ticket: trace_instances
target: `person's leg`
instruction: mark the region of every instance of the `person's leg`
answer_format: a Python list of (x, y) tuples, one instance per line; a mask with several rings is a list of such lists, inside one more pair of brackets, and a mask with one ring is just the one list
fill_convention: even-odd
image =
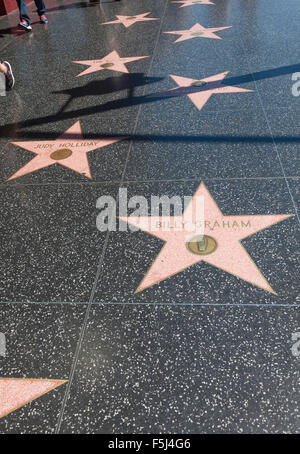
[(18, 7), (20, 12), (20, 21), (25, 20), (29, 25), (30, 23), (30, 19), (28, 15), (28, 12), (26, 4), (26, 0), (17, 0)]
[(38, 12), (39, 16), (41, 16), (45, 14), (46, 10), (46, 8), (43, 0), (35, 0), (35, 2)]
[(12, 89), (15, 83), (15, 80), (12, 71), (11, 66), (8, 61), (4, 61), (0, 63), (0, 73), (4, 73), (5, 79), (5, 87), (6, 91), (8, 91)]

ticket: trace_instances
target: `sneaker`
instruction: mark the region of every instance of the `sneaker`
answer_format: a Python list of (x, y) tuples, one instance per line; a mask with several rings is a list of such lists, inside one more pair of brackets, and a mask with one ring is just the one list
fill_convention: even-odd
[(40, 18), (40, 22), (43, 24), (47, 24), (48, 22), (48, 20), (45, 15), (41, 15)]
[(15, 84), (15, 80), (12, 71), (11, 66), (8, 61), (3, 61), (2, 63), (7, 69), (8, 70), (4, 73), (6, 82), (6, 91), (8, 91), (12, 89)]
[(28, 30), (26, 31), (31, 31), (32, 29), (32, 28), (28, 22), (25, 20), (23, 19), (19, 22), (18, 27), (18, 28)]

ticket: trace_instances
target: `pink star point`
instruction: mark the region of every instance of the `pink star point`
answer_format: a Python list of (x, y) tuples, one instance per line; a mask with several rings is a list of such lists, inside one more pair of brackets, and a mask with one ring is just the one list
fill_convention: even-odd
[(117, 51), (113, 51), (101, 59), (97, 60), (72, 61), (73, 63), (90, 66), (75, 77), (78, 77), (99, 71), (106, 70), (104, 69), (125, 73), (130, 73), (125, 65), (128, 63), (146, 58), (149, 56), (127, 57), (120, 57)]
[(83, 139), (80, 121), (76, 121), (70, 128), (66, 130), (62, 136), (55, 140), (45, 141), (33, 141), (11, 142), (12, 144), (36, 154), (36, 156), (10, 177), (7, 181), (14, 179), (52, 165), (57, 163), (91, 179), (92, 177), (87, 156), (88, 152), (101, 148), (119, 141), (123, 140), (124, 138), (113, 137), (109, 138), (89, 139)]
[[(264, 229), (293, 216), (293, 214), (265, 215), (224, 215), (203, 183), (202, 182), (182, 216), (160, 217), (134, 217), (120, 218), (124, 221), (135, 226), (148, 233), (155, 236), (165, 242), (150, 268), (135, 291), (136, 294), (202, 261), (207, 263), (249, 283), (271, 293), (276, 294), (241, 243), (242, 240)], [(216, 245), (216, 249), (209, 253), (201, 255), (195, 254), (188, 249), (187, 244), (195, 235), (200, 234), (201, 229), (201, 235), (212, 238)], [(204, 217), (201, 228), (196, 224), (195, 219), (192, 215), (197, 209), (197, 200), (201, 196), (204, 201)], [(191, 221), (193, 233), (187, 227), (187, 218)], [(169, 230), (165, 228), (167, 222), (170, 226)], [(179, 224), (182, 228), (178, 229)]]
[(170, 34), (180, 35), (178, 39), (173, 42), (176, 43), (195, 38), (200, 38), (223, 39), (214, 33), (226, 29), (231, 28), (231, 26), (220, 27), (214, 28), (206, 28), (201, 25), (202, 24), (197, 23), (189, 29), (185, 30), (169, 31), (163, 33)]
[(0, 378), (0, 396), (2, 397), (0, 401), (0, 418), (5, 416), (32, 401), (67, 382), (66, 380), (44, 379), (29, 379), (7, 378)]
[[(170, 94), (175, 91), (174, 90), (180, 93), (180, 90), (185, 90), (185, 93), (198, 109), (201, 110), (213, 94), (224, 94), (228, 93), (249, 92), (253, 92), (253, 90), (246, 89), (234, 86), (230, 86), (222, 83), (223, 80), (230, 71), (227, 71), (205, 78), (199, 80), (173, 75), (169, 76), (175, 81), (179, 88), (172, 89), (165, 93), (165, 95)], [(199, 87), (192, 85), (199, 82), (205, 85)], [(190, 90), (187, 89), (190, 87)]]
[(117, 19), (113, 21), (106, 22), (99, 25), (115, 24), (120, 23), (121, 23), (127, 28), (128, 28), (137, 22), (151, 21), (155, 20), (159, 20), (159, 18), (145, 17), (152, 13), (151, 12), (147, 12), (142, 14), (133, 16), (116, 15)]

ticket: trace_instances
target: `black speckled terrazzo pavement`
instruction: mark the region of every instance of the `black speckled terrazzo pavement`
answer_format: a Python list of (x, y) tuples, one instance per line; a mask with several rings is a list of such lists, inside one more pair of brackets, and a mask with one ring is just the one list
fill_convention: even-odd
[[(26, 34), (17, 30), (18, 13), (0, 18), (0, 58), (11, 63), (16, 80), (15, 90), (0, 98), (0, 242), (0, 433), (129, 434), (300, 433), (300, 370), (299, 161), (300, 65), (299, 34), (300, 0), (227, 0), (212, 0), (212, 4), (197, 4), (187, 0), (125, 0), (106, 2), (46, 0), (49, 25), (41, 26), (33, 3), (28, 5), (34, 31)], [(198, 195), (204, 200), (205, 238), (214, 243), (214, 249), (197, 237), (198, 252), (191, 253), (191, 238), (186, 240), (186, 225), (180, 234), (146, 227), (134, 232), (129, 229), (141, 196), (147, 203), (144, 220), (154, 218), (151, 206), (153, 196), (190, 198), (192, 208)], [(99, 198), (117, 199), (121, 187), (134, 202), (125, 215), (116, 204), (117, 231), (99, 231)], [(171, 220), (183, 220), (184, 207), (179, 214), (171, 211)]]

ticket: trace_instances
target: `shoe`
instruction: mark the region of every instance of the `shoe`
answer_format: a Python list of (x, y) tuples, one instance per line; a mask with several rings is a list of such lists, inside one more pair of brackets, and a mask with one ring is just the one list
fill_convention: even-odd
[(47, 24), (48, 22), (48, 20), (46, 16), (45, 15), (41, 15), (40, 18), (40, 22), (43, 24)]
[(7, 69), (6, 73), (4, 73), (6, 82), (6, 91), (9, 91), (14, 87), (15, 83), (15, 79), (12, 71), (11, 66), (8, 61), (3, 61), (2, 63)]
[(20, 29), (25, 29), (27, 31), (31, 31), (32, 29), (32, 28), (28, 22), (25, 20), (23, 19), (19, 22), (18, 27)]

